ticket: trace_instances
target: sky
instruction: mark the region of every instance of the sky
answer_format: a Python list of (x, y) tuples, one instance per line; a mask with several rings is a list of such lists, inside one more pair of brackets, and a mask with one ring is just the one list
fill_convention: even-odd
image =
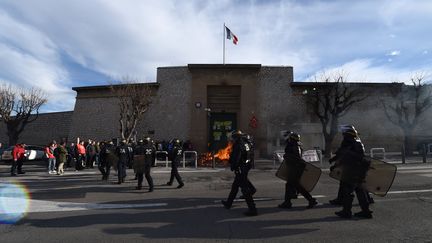
[[(257, 64), (268, 66), (293, 66), (295, 81), (309, 81), (320, 74), (344, 71), (349, 81), (362, 82), (406, 82), (414, 75), (421, 73), (429, 76), (432, 70), (432, 0), (364, 0), (360, 1), (336, 0), (249, 0), (42, 0), (0, 0), (0, 83), (29, 88), (34, 87), (42, 89), (47, 95), (49, 101), (43, 108), (44, 112), (66, 111), (73, 110), (76, 93), (70, 88), (82, 86), (104, 85), (124, 77), (131, 77), (142, 82), (156, 82), (156, 68), (161, 67), (203, 63), (220, 64), (223, 58), (223, 42), (226, 42), (226, 63)], [(224, 22), (240, 41), (235, 45), (223, 36)]]

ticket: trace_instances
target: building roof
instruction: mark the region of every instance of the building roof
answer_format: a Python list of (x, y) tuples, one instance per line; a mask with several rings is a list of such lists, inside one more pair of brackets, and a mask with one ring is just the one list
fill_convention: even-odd
[[(346, 82), (345, 84), (351, 85), (354, 86), (373, 87), (377, 87), (378, 88), (382, 87), (397, 86), (401, 86), (405, 83), (394, 83), (396, 82), (388, 83), (368, 82)], [(335, 83), (333, 82), (304, 82), (296, 81), (289, 84), (293, 87), (297, 87), (302, 88), (302, 87), (319, 86), (325, 86), (332, 85)]]
[[(73, 90), (77, 92), (79, 91), (98, 90), (103, 90), (110, 89), (111, 86), (116, 87), (120, 87), (125, 85), (127, 84), (115, 84), (111, 85), (106, 85), (90, 86), (72, 87), (72, 91)], [(160, 84), (156, 82), (153, 82), (149, 83), (134, 83), (134, 85), (141, 86), (153, 86), (158, 87)]]
[(191, 69), (259, 69), (261, 68), (261, 64), (188, 64), (188, 68)]

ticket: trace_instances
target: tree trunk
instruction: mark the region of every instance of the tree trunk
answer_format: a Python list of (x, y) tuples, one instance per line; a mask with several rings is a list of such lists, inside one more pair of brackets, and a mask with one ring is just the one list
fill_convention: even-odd
[(330, 135), (325, 135), (325, 142), (324, 157), (326, 158), (330, 158), (331, 156), (332, 143), (334, 139), (334, 135), (328, 134)]
[(19, 136), (19, 134), (15, 129), (11, 128), (8, 127), (7, 136), (8, 134), (9, 140), (9, 146), (13, 146), (14, 145), (18, 142)]
[(413, 149), (411, 145), (411, 135), (409, 133), (405, 132), (404, 135), (404, 139), (403, 143), (404, 141), (405, 154), (409, 156), (412, 156), (413, 154)]

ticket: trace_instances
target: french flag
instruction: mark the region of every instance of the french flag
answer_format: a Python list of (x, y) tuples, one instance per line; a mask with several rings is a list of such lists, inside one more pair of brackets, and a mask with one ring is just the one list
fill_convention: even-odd
[(236, 46), (238, 42), (238, 37), (227, 27), (225, 25), (227, 36), (226, 38), (230, 40), (232, 39), (233, 42)]

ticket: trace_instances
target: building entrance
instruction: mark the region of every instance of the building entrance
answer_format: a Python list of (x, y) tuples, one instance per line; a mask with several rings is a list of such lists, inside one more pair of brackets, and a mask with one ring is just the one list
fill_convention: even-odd
[(227, 146), (230, 133), (237, 128), (236, 113), (225, 113), (222, 112), (218, 113), (211, 113), (210, 119), (209, 140), (209, 151), (217, 151)]

